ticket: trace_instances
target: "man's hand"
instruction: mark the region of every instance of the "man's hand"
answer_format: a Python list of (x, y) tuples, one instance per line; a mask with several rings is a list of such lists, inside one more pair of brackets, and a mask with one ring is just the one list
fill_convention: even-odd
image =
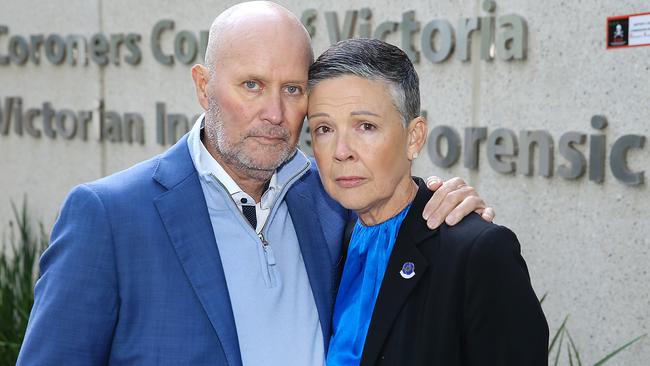
[(485, 202), (477, 193), (474, 188), (467, 185), (463, 179), (456, 177), (443, 181), (440, 177), (432, 176), (426, 179), (427, 187), (434, 192), (433, 196), (426, 205), (423, 211), (423, 217), (427, 222), (427, 226), (432, 229), (441, 225), (443, 221), (452, 226), (458, 223), (466, 216), (472, 212), (476, 212), (486, 221), (492, 222), (495, 216), (495, 212), (493, 208), (487, 207)]

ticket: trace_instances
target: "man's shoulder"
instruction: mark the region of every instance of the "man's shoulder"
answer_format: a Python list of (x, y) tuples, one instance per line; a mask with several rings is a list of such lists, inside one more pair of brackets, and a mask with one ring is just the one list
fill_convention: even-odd
[(85, 184), (89, 188), (100, 195), (104, 194), (128, 196), (140, 194), (144, 191), (163, 192), (166, 188), (170, 188), (181, 182), (195, 171), (187, 146), (187, 134), (166, 151), (151, 158), (138, 163), (130, 167), (107, 176)]
[(159, 162), (161, 154), (154, 157), (136, 164), (128, 168), (90, 182), (84, 183), (85, 186), (99, 194), (127, 194), (136, 190), (152, 186), (154, 173)]
[(131, 211), (137, 211), (142, 208), (149, 207), (149, 203), (157, 197), (169, 190), (155, 177), (165, 156), (163, 153), (102, 178), (82, 184), (76, 187), (70, 192), (69, 198), (79, 194), (85, 195), (89, 194), (99, 201), (109, 211), (121, 212), (125, 209)]

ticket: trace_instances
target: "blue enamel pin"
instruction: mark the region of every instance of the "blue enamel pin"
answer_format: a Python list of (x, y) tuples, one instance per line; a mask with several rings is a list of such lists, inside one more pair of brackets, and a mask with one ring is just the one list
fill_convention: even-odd
[(403, 265), (401, 271), (400, 269), (400, 274), (403, 278), (408, 279), (409, 279), (415, 276), (415, 268), (414, 263), (410, 262), (405, 262)]

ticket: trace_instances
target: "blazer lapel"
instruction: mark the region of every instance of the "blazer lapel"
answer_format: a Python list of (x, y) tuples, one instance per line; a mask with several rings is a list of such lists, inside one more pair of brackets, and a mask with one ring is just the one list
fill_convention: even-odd
[(169, 190), (158, 197), (154, 201), (170, 240), (189, 280), (218, 337), (229, 364), (238, 366), (242, 364), (235, 323), (222, 264), (199, 179), (190, 157), (185, 137), (166, 154), (161, 159), (154, 178)]
[(331, 310), (333, 305), (334, 295), (332, 291), (333, 286), (332, 282), (333, 272), (329, 251), (325, 237), (319, 223), (318, 213), (314, 210), (311, 198), (304, 191), (304, 184), (297, 182), (287, 193), (285, 198), (287, 205), (299, 243), (303, 259), (318, 312), (324, 339), (325, 351), (328, 347), (330, 334)]
[[(418, 245), (433, 236), (437, 231), (428, 229), (425, 221), (421, 216), (424, 206), (428, 201), (432, 194), (422, 181), (415, 199), (401, 227), (388, 263), (380, 291), (374, 308), (363, 351), (361, 365), (374, 365), (385, 341), (390, 332), (394, 322), (410, 294), (423, 276), (429, 264), (418, 248)], [(405, 263), (413, 263), (415, 276), (409, 278), (404, 278), (401, 273)]]

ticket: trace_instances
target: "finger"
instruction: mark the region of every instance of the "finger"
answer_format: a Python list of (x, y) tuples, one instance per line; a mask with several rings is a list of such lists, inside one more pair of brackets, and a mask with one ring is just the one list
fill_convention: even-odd
[(429, 189), (429, 190), (434, 191), (440, 188), (444, 182), (442, 178), (435, 176), (431, 176), (426, 179), (426, 184)]
[(475, 211), (485, 208), (485, 203), (481, 197), (475, 196), (468, 196), (461, 201), (452, 211), (447, 217), (445, 221), (449, 226), (453, 226), (462, 220), (466, 216)]
[(477, 208), (477, 209), (473, 211), (475, 212), (481, 216), (485, 221), (492, 222), (494, 219), (496, 213), (494, 209), (494, 208), (485, 206), (487, 207), (479, 208)]
[[(462, 186), (445, 195), (444, 199), (440, 203), (436, 209), (436, 210), (431, 213), (427, 221), (430, 228), (438, 227), (442, 222), (446, 220), (448, 215), (466, 198), (472, 196), (477, 196), (475, 191), (472, 187), (466, 186)], [(471, 212), (477, 207), (472, 207)]]
[[(434, 193), (432, 197), (426, 205), (423, 211), (422, 215), (424, 219), (428, 220), (433, 213), (437, 211), (440, 205), (445, 199), (446, 196), (451, 192), (463, 186), (467, 186), (464, 180), (458, 177), (454, 177), (444, 182)], [(441, 216), (438, 225), (434, 226), (437, 227), (441, 223), (445, 216)]]
[(495, 210), (491, 207), (485, 207), (480, 214), (482, 218), (486, 221), (491, 222), (493, 222), (494, 219), (496, 214)]
[(429, 203), (425, 207), (422, 213), (423, 218), (426, 220), (429, 216), (430, 212), (432, 212), (431, 205), (432, 200), (434, 205), (440, 203), (436, 203), (441, 194), (436, 195), (435, 192), (441, 188), (444, 182), (440, 177), (435, 176), (431, 176), (426, 180), (426, 184), (428, 189), (434, 192), (433, 199), (430, 199)]
[(434, 214), (432, 214), (426, 219), (427, 223), (427, 227), (430, 229), (434, 229), (440, 226), (444, 220), (444, 217), (438, 215)]

